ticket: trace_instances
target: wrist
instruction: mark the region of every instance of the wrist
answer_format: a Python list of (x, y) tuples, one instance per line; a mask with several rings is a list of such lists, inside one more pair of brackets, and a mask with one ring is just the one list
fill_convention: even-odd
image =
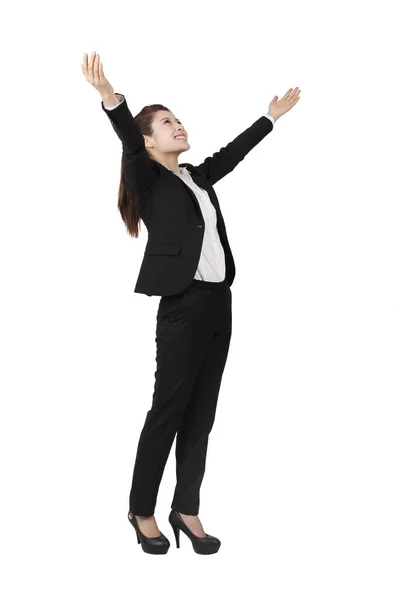
[(267, 114), (272, 117), (274, 117), (272, 118), (276, 121), (279, 117), (278, 115), (274, 114), (274, 112), (272, 111), (268, 111), (268, 113)]
[(115, 94), (113, 89), (112, 88), (101, 92), (100, 95), (101, 95), (101, 99), (103, 102), (105, 106), (116, 106), (119, 102), (119, 100)]

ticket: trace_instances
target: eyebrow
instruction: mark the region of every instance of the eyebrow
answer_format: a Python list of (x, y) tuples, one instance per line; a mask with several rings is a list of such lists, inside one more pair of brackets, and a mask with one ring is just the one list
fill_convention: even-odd
[[(171, 117), (165, 117), (161, 119), (161, 121), (167, 119), (171, 120)], [(179, 121), (181, 120), (177, 119), (175, 120)]]

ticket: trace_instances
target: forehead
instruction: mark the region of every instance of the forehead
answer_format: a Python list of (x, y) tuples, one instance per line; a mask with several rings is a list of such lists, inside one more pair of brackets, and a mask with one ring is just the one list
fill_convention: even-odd
[(175, 117), (173, 113), (168, 111), (162, 110), (161, 110), (157, 112), (157, 120), (161, 122), (165, 119), (167, 118), (171, 119), (175, 119)]

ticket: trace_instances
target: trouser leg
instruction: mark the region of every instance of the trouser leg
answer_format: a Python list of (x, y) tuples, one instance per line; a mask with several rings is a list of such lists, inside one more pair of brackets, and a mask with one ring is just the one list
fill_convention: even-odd
[(181, 424), (183, 414), (190, 399), (193, 386), (206, 349), (212, 338), (212, 323), (207, 317), (206, 307), (199, 300), (199, 296), (194, 298), (185, 292), (174, 297), (161, 298), (157, 318), (156, 339), (157, 347), (155, 381), (152, 406), (148, 413), (139, 439), (129, 501), (130, 511), (137, 515), (150, 516), (154, 514), (158, 490), (175, 435)]
[(231, 291), (228, 287), (213, 293), (212, 318), (215, 319), (214, 334), (204, 356), (191, 394), (191, 398), (184, 412), (181, 425), (177, 433), (176, 442), (176, 468), (177, 482), (171, 507), (181, 513), (191, 515), (197, 515), (199, 511), (200, 499), (200, 488), (205, 471), (206, 459), (209, 437), (215, 418), (217, 402), (222, 378), (227, 358), (231, 336)]

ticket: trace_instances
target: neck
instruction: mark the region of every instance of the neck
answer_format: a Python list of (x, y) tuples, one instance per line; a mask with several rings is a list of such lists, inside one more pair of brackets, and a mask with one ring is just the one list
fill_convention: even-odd
[(174, 153), (165, 154), (153, 153), (151, 157), (166, 168), (174, 171), (179, 172), (178, 155)]

